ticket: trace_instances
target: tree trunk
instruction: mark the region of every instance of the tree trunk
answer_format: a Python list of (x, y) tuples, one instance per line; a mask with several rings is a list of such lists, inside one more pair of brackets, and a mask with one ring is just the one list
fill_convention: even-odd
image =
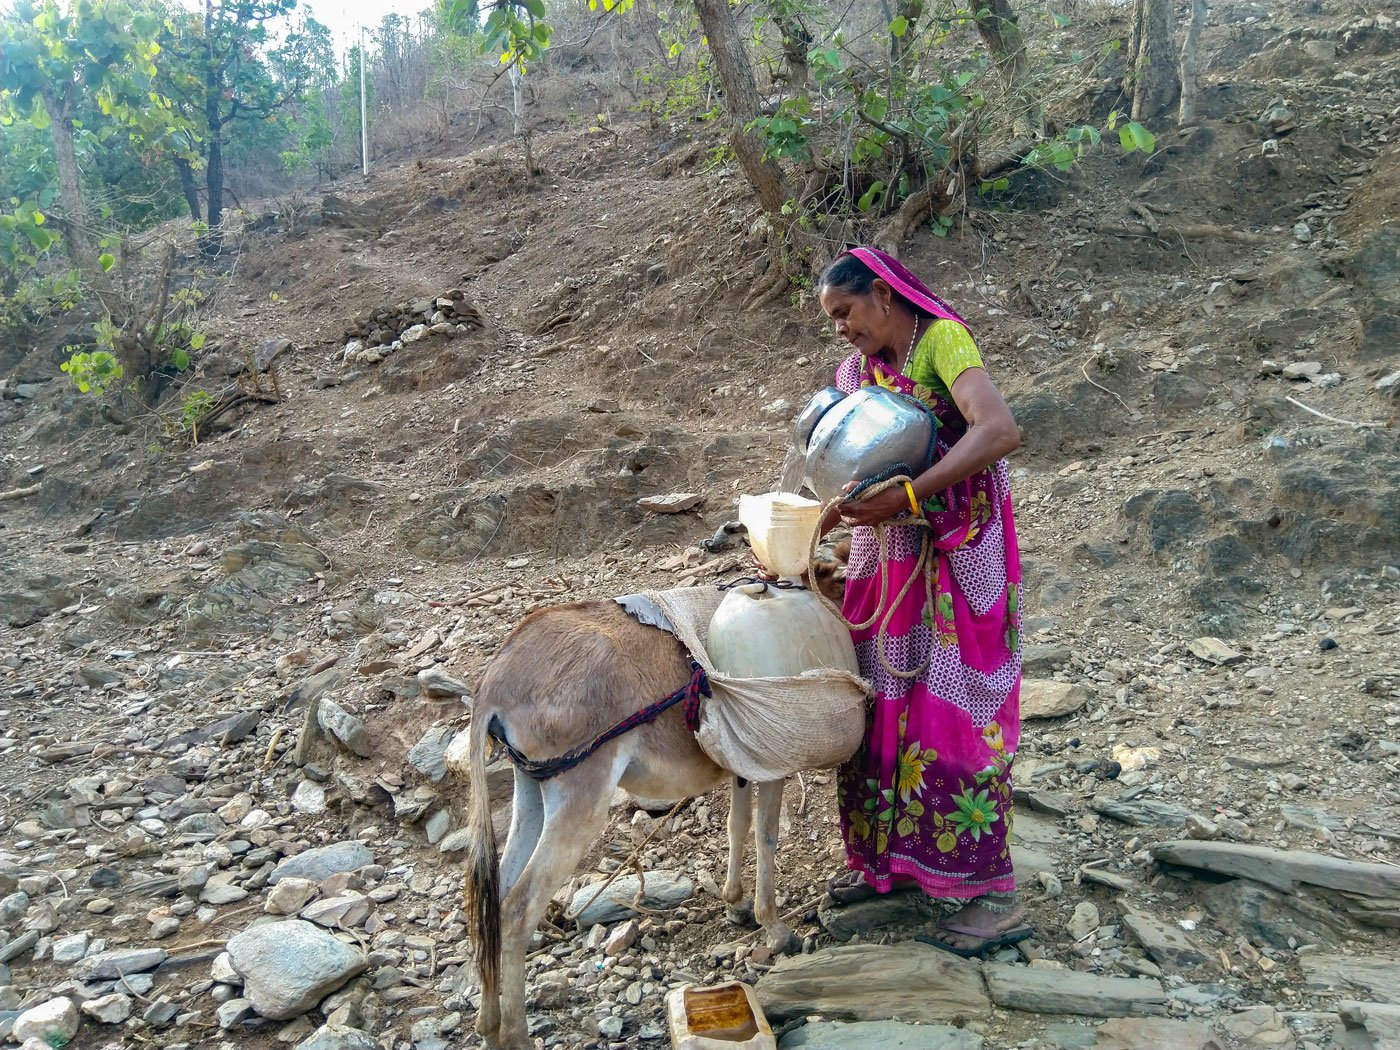
[(723, 92), (725, 110), (730, 122), (730, 142), (742, 170), (763, 209), (770, 214), (779, 214), (789, 195), (782, 170), (772, 159), (764, 159), (764, 144), (761, 134), (746, 128), (761, 115), (760, 100), (752, 68), (728, 0), (693, 0), (705, 34)]
[(1131, 72), (1126, 90), (1132, 94), (1132, 120), (1149, 121), (1168, 111), (1177, 102), (1178, 90), (1173, 32), (1174, 13), (1172, 0), (1135, 0), (1133, 29), (1130, 45)]
[(789, 97), (806, 97), (809, 74), (807, 54), (813, 43), (811, 35), (797, 18), (775, 10), (774, 17), (775, 23), (781, 34), (781, 46), (786, 68), (783, 77)]
[(57, 98), (52, 85), (45, 83), (42, 93), (43, 102), (48, 115), (58, 174), (59, 197), (64, 214), (61, 220), (66, 251), (73, 266), (87, 279), (100, 272), (97, 266), (97, 254), (82, 193), (74, 143), (74, 127), (68, 105)]
[(1043, 110), (1031, 84), (1029, 63), (1024, 38), (1010, 0), (986, 0), (976, 20), (978, 31), (995, 62), (1013, 111), (1013, 133), (1017, 138), (1045, 136), (1045, 126)]
[(203, 255), (211, 258), (219, 254), (222, 244), (220, 227), (223, 207), (223, 168), (220, 107), (221, 84), (215, 56), (213, 39), (214, 25), (213, 0), (205, 0), (204, 42), (205, 54), (205, 121), (207, 129), (206, 184), (207, 218), (208, 231), (201, 245)]
[(173, 161), (178, 174), (182, 192), (194, 222), (199, 222), (201, 217), (199, 196), (192, 165), (186, 158), (176, 156)]
[(522, 141), (524, 152), (527, 178), (533, 179), (536, 173), (533, 161), (532, 150), (527, 123), (524, 116), (523, 75), (517, 63), (512, 63), (507, 70), (511, 86), (513, 125), (513, 134)]
[(1187, 33), (1182, 46), (1180, 63), (1181, 91), (1178, 125), (1193, 125), (1196, 120), (1196, 103), (1198, 87), (1199, 65), (1197, 50), (1200, 33), (1207, 14), (1207, 0), (1191, 0), (1191, 17)]

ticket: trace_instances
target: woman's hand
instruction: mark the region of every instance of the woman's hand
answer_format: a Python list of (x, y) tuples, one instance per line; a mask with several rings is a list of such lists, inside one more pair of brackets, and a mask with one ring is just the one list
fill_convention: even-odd
[[(874, 525), (909, 512), (910, 508), (907, 492), (903, 486), (894, 486), (868, 498), (840, 505), (841, 519), (846, 525)], [(845, 487), (845, 491), (849, 491), (855, 487), (856, 482), (851, 482)]]

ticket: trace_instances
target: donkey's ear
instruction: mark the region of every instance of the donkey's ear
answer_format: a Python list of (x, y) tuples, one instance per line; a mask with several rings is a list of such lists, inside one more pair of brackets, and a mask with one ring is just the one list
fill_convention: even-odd
[(832, 557), (837, 561), (844, 564), (849, 561), (851, 550), (851, 539), (847, 537), (842, 539), (836, 544), (832, 550)]

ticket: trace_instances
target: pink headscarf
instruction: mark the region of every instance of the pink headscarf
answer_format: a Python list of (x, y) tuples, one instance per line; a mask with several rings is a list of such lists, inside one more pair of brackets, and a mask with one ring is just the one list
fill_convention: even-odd
[(955, 321), (970, 330), (968, 323), (932, 291), (896, 258), (873, 247), (863, 246), (851, 248), (841, 254), (853, 255), (868, 266), (874, 273), (888, 284), (905, 300), (927, 313), (940, 318)]

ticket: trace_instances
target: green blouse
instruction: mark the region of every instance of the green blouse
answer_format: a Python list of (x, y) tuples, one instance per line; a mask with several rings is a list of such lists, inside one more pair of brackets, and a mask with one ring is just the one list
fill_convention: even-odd
[(904, 375), (947, 400), (952, 401), (951, 387), (960, 374), (969, 368), (984, 367), (977, 345), (965, 326), (949, 319), (939, 319), (926, 330), (903, 369)]

